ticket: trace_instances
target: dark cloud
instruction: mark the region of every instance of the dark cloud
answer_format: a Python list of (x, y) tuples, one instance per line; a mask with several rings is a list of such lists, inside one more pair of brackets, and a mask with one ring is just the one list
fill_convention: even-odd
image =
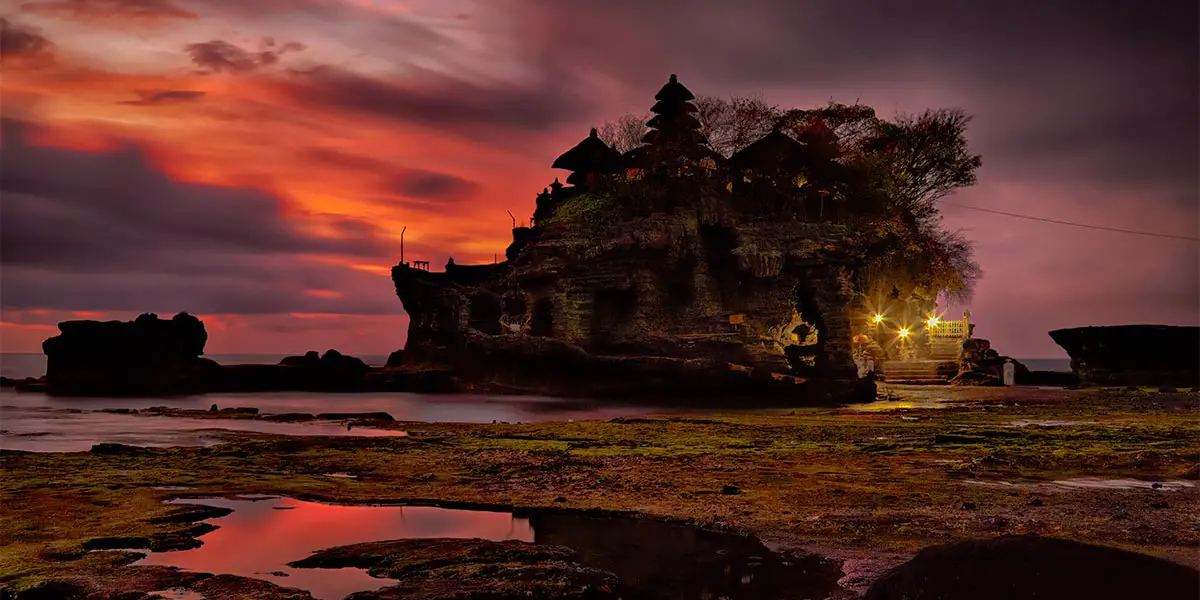
[(189, 44), (185, 49), (193, 63), (207, 73), (246, 73), (276, 64), (283, 54), (304, 50), (305, 46), (297, 42), (293, 42), (277, 45), (273, 38), (267, 37), (261, 41), (259, 50), (251, 51), (225, 41), (219, 40)]
[(534, 84), (484, 84), (430, 72), (395, 80), (363, 75), (340, 67), (325, 66), (305, 72), (298, 72), (276, 84), (299, 103), (360, 113), (484, 135), (484, 131), (494, 128), (534, 131), (546, 131), (566, 123), (576, 122), (596, 108), (594, 102), (570, 84), (571, 78), (559, 79), (549, 72)]
[(140, 106), (154, 106), (183, 103), (201, 99), (206, 93), (202, 91), (176, 90), (156, 90), (148, 91), (142, 90), (135, 93), (141, 97), (137, 100), (122, 101), (121, 104)]
[(20, 7), (24, 11), (57, 18), (91, 22), (101, 21), (145, 23), (159, 21), (197, 18), (196, 14), (179, 6), (170, 0), (49, 0), (24, 2)]
[(833, 94), (846, 103), (860, 96), (886, 116), (897, 107), (891, 102), (907, 96), (910, 111), (932, 105), (960, 107), (977, 116), (969, 135), (985, 158), (986, 172), (1052, 180), (1126, 177), (1129, 184), (1151, 180), (1195, 187), (1200, 150), (1200, 7), (1192, 0), (1090, 2), (1086, 0), (986, 2), (965, 3), (948, 0), (907, 3), (872, 0), (829, 2), (785, 0), (750, 0), (733, 5), (719, 0), (696, 0), (683, 15), (672, 2), (559, 0), (528, 0), (526, 14), (548, 49), (579, 68), (627, 81), (633, 101), (646, 97), (673, 71), (698, 94), (751, 94), (764, 91), (792, 102), (823, 103)]
[(353, 154), (330, 148), (311, 148), (300, 153), (301, 159), (317, 162), (335, 167), (368, 171), (380, 171), (390, 168), (389, 164), (374, 158)]
[(404, 169), (392, 177), (388, 187), (394, 192), (407, 197), (426, 200), (434, 200), (451, 201), (468, 199), (480, 190), (481, 186), (475, 182), (447, 174), (415, 169)]
[(411, 199), (437, 201), (459, 201), (469, 199), (483, 188), (479, 183), (454, 175), (426, 170), (399, 167), (374, 158), (358, 155), (331, 148), (312, 148), (299, 153), (302, 159), (336, 167), (383, 174), (386, 178), (382, 186), (388, 191)]
[(52, 65), (56, 60), (54, 44), (45, 37), (36, 29), (12, 23), (7, 18), (0, 18), (0, 59), (8, 68), (17, 67), (36, 68)]
[[(4, 201), (0, 232), (0, 257), (4, 269), (3, 306), (14, 308), (73, 308), (79, 310), (140, 310), (153, 301), (190, 306), (197, 312), (350, 312), (385, 309), (384, 299), (391, 294), (365, 288), (373, 285), (388, 292), (387, 279), (307, 257), (323, 255), (388, 259), (396, 251), (373, 225), (346, 217), (314, 216), (311, 220), (327, 227), (340, 237), (319, 237), (301, 232), (304, 222), (285, 218), (279, 201), (258, 191), (175, 182), (149, 164), (140, 149), (131, 145), (114, 152), (91, 153), (27, 145), (24, 139), (26, 125), (6, 119), (3, 123), (3, 170), (0, 186)], [(305, 297), (306, 289), (334, 289), (350, 291), (340, 299)]]

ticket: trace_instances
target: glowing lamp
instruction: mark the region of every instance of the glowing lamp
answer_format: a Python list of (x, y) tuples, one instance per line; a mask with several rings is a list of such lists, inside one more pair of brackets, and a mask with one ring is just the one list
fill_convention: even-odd
[(908, 328), (901, 328), (898, 333), (899, 338), (908, 338), (908, 337), (910, 333)]
[(936, 316), (931, 316), (927, 321), (928, 328), (932, 328), (936, 327), (939, 322), (939, 318)]
[(876, 324), (882, 323), (884, 320), (884, 316), (881, 314), (875, 314), (872, 318), (872, 322)]

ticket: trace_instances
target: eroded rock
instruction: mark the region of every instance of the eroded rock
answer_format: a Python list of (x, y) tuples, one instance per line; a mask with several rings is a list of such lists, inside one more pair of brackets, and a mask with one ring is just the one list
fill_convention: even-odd
[(575, 551), (562, 546), (535, 545), (517, 541), (498, 542), (476, 539), (409, 539), (358, 544), (321, 550), (309, 557), (289, 564), (297, 568), (363, 568), (376, 577), (398, 580), (398, 585), (375, 591), (358, 592), (349, 597), (358, 600), (427, 600), (456, 598), (489, 599), (523, 598), (596, 599), (615, 598), (616, 575), (574, 562)]

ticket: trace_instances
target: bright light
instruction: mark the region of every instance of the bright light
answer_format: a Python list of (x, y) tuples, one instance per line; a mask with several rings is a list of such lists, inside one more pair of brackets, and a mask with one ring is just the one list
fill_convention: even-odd
[(936, 327), (939, 322), (939, 318), (936, 316), (931, 316), (927, 321), (928, 328), (932, 328)]
[(873, 315), (872, 319), (873, 323), (878, 324), (883, 322), (884, 320), (884, 315), (880, 314), (876, 313), (878, 314)]
[(908, 337), (910, 332), (908, 328), (901, 328), (898, 333), (899, 337), (902, 338), (906, 338)]

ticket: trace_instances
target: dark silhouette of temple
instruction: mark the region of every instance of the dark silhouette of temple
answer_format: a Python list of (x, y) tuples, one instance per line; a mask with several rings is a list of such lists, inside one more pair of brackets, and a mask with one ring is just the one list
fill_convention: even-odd
[(398, 294), (411, 320), (404, 361), (412, 368), (451, 369), (470, 387), (561, 394), (777, 394), (787, 397), (838, 398), (873, 396), (874, 384), (859, 380), (851, 355), (851, 287), (844, 226), (838, 222), (846, 207), (826, 205), (827, 192), (818, 185), (833, 167), (817, 147), (776, 130), (727, 159), (713, 149), (703, 135), (692, 93), (674, 75), (657, 93), (642, 145), (622, 155), (601, 140), (595, 131), (553, 161), (553, 167), (569, 171), (565, 186), (557, 178), (538, 195), (531, 227), (515, 227), (505, 261), (486, 265), (447, 264), (445, 273), (422, 272), (402, 263), (392, 270)]

